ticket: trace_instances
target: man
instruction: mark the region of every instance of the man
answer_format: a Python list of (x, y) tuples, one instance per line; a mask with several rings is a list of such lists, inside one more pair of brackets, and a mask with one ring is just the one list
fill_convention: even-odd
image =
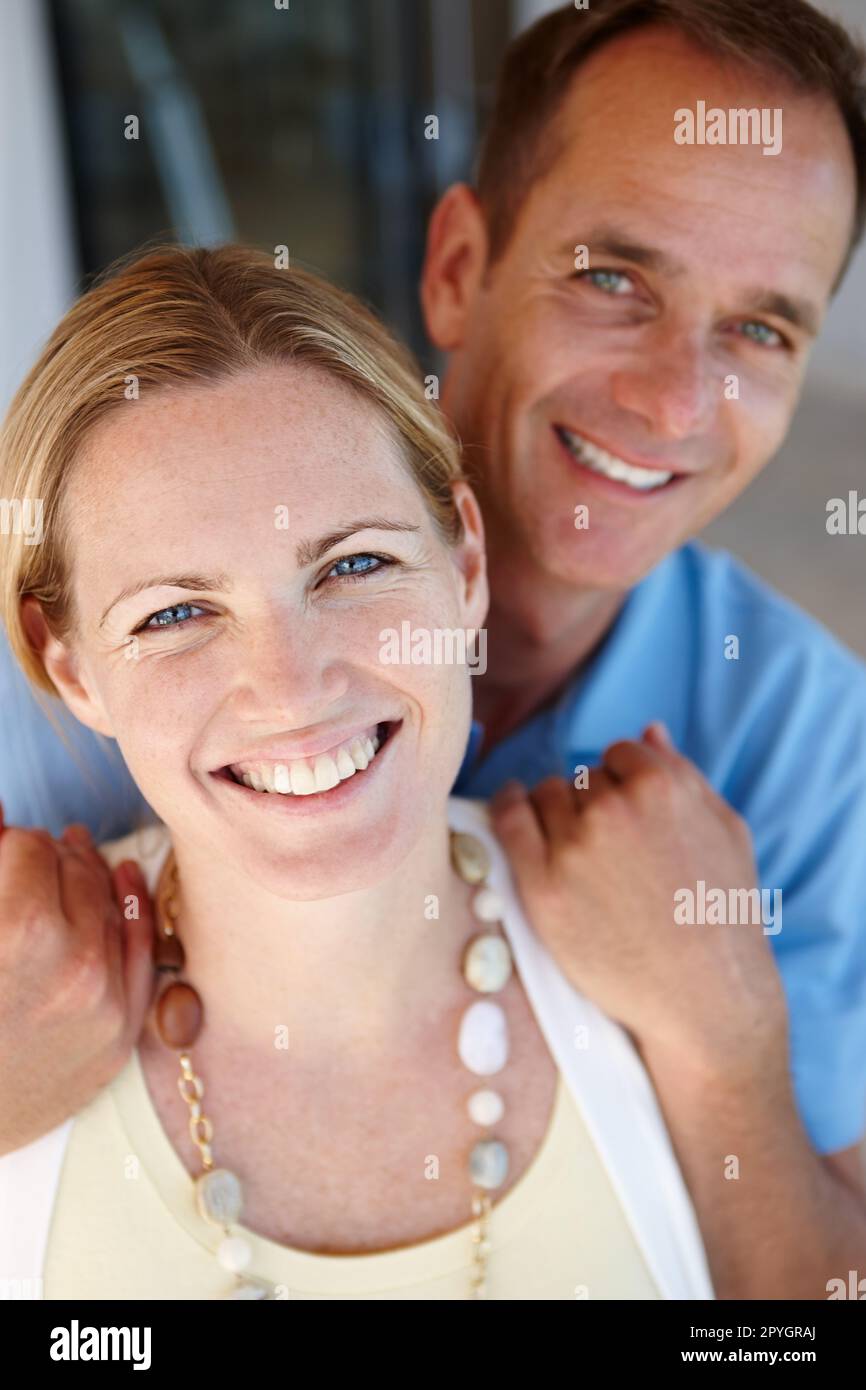
[[(495, 798), (496, 825), (512, 856), (531, 918), (573, 981), (630, 1032), (651, 1075), (692, 1194), (719, 1297), (825, 1298), (831, 1279), (866, 1270), (866, 1195), (857, 1153), (866, 1120), (866, 669), (820, 628), (730, 560), (686, 543), (745, 488), (783, 442), (798, 398), (810, 347), (863, 226), (866, 149), (862, 56), (841, 31), (800, 0), (597, 0), (587, 12), (564, 6), (511, 46), (479, 169), (478, 189), (450, 188), (432, 216), (421, 291), (429, 335), (449, 359), (442, 400), (460, 435), (485, 514), (493, 591), (486, 676), (476, 679), (476, 727), (456, 791)], [(104, 931), (110, 882), (90, 849), (8, 830), (0, 840), (0, 921), (13, 921), (12, 896), (38, 921), (41, 952), (23, 984), (0, 975), (7, 1035), (29, 1077), (0, 1099), (10, 1119), (4, 1147), (23, 1143), (56, 1124), (121, 1065), (137, 1033), (149, 983), (141, 928), (109, 983), (96, 951), (75, 950), (100, 880)], [(701, 864), (742, 859), (742, 816), (754, 836), (760, 884), (780, 909), (755, 921), (674, 914), (714, 886), (748, 893), (749, 883), (702, 884)], [(81, 1041), (88, 1011), (100, 1055), (87, 1070), (47, 1050), (67, 1020)], [(65, 984), (68, 1003), (38, 1035), (25, 1022), (48, 976)], [(719, 792), (734, 809), (720, 831)], [(707, 140), (706, 113), (721, 112)], [(751, 108), (769, 119), (739, 122)]]

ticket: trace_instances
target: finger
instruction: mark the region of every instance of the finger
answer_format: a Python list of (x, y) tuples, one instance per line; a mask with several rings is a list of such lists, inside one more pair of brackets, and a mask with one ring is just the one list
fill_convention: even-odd
[(573, 787), (561, 777), (551, 776), (539, 783), (530, 794), (530, 798), (547, 840), (552, 844), (561, 842), (572, 833), (579, 812)]
[(94, 843), (88, 827), (82, 823), (75, 823), (65, 828), (60, 840), (64, 845), (73, 850), (101, 877), (108, 891), (112, 891), (112, 882), (111, 871)]
[(661, 752), (642, 742), (631, 740), (622, 740), (610, 745), (602, 754), (602, 765), (614, 779), (620, 782), (630, 781), (637, 776), (654, 768), (671, 766)]
[(584, 810), (595, 801), (614, 792), (619, 784), (610, 772), (602, 765), (589, 768), (587, 786), (575, 789), (574, 798), (579, 810)]
[(696, 770), (692, 761), (678, 750), (665, 724), (661, 721), (654, 721), (643, 731), (642, 741), (645, 746), (650, 747), (670, 764), (684, 771), (692, 771)]
[(524, 879), (531, 880), (544, 871), (547, 855), (545, 836), (525, 787), (517, 781), (510, 781), (496, 793), (489, 804), (493, 827), (506, 852), (519, 884)]
[(121, 928), (123, 948), (123, 981), (131, 1041), (138, 1038), (152, 1000), (156, 976), (153, 958), (155, 923), (153, 905), (142, 873), (135, 861), (123, 861), (115, 870), (113, 875), (118, 902), (121, 912)]
[(659, 751), (673, 750), (675, 746), (666, 724), (661, 720), (655, 720), (644, 729), (642, 736), (642, 740)]
[(61, 904), (60, 877), (60, 854), (57, 846), (50, 835), (44, 831), (6, 827), (0, 841), (0, 888), (8, 891), (17, 904), (25, 899), (35, 907), (51, 914), (57, 914)]
[(116, 918), (116, 906), (110, 884), (106, 885), (101, 874), (95, 869), (90, 860), (73, 848), (63, 844), (60, 851), (60, 881), (63, 912), (69, 926), (69, 935), (81, 946), (91, 946), (105, 952), (109, 977), (114, 980), (119, 976), (121, 961), (120, 952), (112, 950), (111, 943), (106, 941), (107, 923)]

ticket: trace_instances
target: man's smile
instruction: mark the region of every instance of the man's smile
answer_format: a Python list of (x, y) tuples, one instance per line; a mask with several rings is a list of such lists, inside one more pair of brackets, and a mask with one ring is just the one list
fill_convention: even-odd
[(574, 463), (583, 470), (617, 485), (620, 490), (637, 495), (646, 495), (669, 490), (688, 475), (670, 470), (653, 468), (645, 464), (638, 465), (604, 449), (584, 435), (560, 425), (555, 425), (554, 431), (559, 441)]

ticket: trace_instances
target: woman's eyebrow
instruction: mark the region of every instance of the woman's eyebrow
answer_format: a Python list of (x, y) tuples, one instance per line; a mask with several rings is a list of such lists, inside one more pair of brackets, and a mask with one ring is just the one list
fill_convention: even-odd
[(355, 521), (315, 540), (304, 540), (298, 543), (296, 550), (297, 567), (303, 568), (314, 563), (335, 545), (364, 530), (377, 530), (399, 532), (419, 532), (418, 526), (377, 517), (372, 517)]
[[(297, 565), (301, 568), (314, 563), (331, 548), (352, 535), (365, 530), (376, 530), (418, 533), (419, 526), (372, 516), (353, 522), (316, 540), (306, 540), (299, 542), (296, 551)], [(227, 592), (232, 587), (229, 577), (224, 574), (209, 576), (198, 574), (183, 574), (179, 575), (158, 575), (145, 578), (126, 587), (106, 607), (98, 624), (101, 629), (112, 607), (148, 589), (159, 587), (177, 588), (195, 591)]]
[(99, 623), (101, 629), (111, 609), (119, 603), (147, 589), (161, 587), (177, 588), (198, 591), (227, 592), (231, 587), (231, 583), (227, 575), (221, 574), (210, 576), (195, 574), (182, 574), (180, 575), (161, 575), (145, 578), (130, 585), (120, 592), (105, 609)]

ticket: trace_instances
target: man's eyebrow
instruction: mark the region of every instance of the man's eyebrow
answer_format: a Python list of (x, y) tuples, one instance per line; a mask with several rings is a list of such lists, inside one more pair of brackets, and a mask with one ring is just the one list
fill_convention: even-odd
[(371, 517), (357, 520), (315, 540), (303, 540), (296, 546), (296, 559), (298, 567), (303, 568), (314, 563), (335, 545), (355, 534), (368, 529), (398, 532), (419, 532), (418, 526), (377, 517)]
[(619, 259), (629, 260), (637, 264), (674, 277), (685, 274), (686, 266), (659, 248), (648, 246), (633, 240), (627, 231), (605, 223), (585, 232), (582, 242), (574, 241), (562, 249), (573, 256), (575, 245), (585, 244), (592, 254), (611, 255)]
[[(601, 225), (587, 232), (583, 242), (594, 255), (612, 255), (618, 259), (629, 261), (673, 278), (683, 275), (686, 271), (686, 266), (663, 250), (631, 240), (628, 231), (609, 225)], [(759, 287), (746, 290), (742, 298), (751, 304), (751, 312), (766, 313), (782, 318), (811, 336), (817, 336), (820, 328), (820, 312), (812, 301), (785, 293)], [(573, 256), (577, 241), (563, 249)]]
[(820, 315), (818, 309), (811, 301), (779, 292), (757, 288), (745, 292), (753, 312), (769, 314), (784, 319), (811, 336), (817, 336), (820, 326)]
[(178, 575), (158, 575), (145, 578), (126, 587), (114, 598), (104, 611), (99, 623), (100, 628), (113, 607), (147, 589), (159, 587), (179, 588), (194, 591), (205, 591), (226, 592), (231, 586), (228, 576), (221, 574), (210, 576), (195, 574), (182, 574)]

